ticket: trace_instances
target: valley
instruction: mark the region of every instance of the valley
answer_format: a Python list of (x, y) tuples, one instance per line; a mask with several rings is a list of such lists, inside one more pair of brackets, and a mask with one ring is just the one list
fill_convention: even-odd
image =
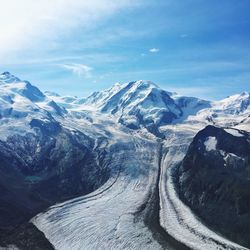
[[(0, 246), (10, 249), (14, 246), (18, 249), (136, 249), (171, 249), (175, 250), (196, 249), (248, 249), (238, 244), (247, 237), (243, 235), (236, 243), (226, 237), (219, 231), (211, 229), (206, 217), (200, 219), (191, 205), (184, 199), (178, 178), (183, 174), (181, 170), (194, 139), (199, 132), (211, 128), (218, 128), (234, 143), (240, 134), (247, 140), (250, 130), (250, 96), (247, 92), (214, 102), (192, 97), (179, 96), (161, 89), (150, 81), (137, 81), (124, 84), (117, 84), (105, 91), (95, 93), (86, 98), (70, 97), (63, 97), (57, 94), (42, 92), (31, 84), (5, 72), (0, 77), (0, 151), (1, 163), (0, 192), (1, 196), (0, 229), (6, 232), (12, 232), (11, 237), (0, 238)], [(249, 151), (244, 153), (244, 165), (239, 161), (225, 160), (226, 167), (233, 163), (235, 168), (244, 168), (245, 172), (244, 180), (248, 178), (249, 170)], [(221, 153), (216, 144), (209, 144), (209, 153)], [(24, 238), (18, 233), (18, 227), (22, 228), (27, 241), (21, 242)], [(184, 194), (195, 182), (190, 181), (184, 189)], [(205, 150), (200, 156), (205, 161), (208, 154)], [(202, 148), (206, 147), (207, 142), (205, 137)], [(240, 155), (245, 150), (241, 149), (236, 154)], [(214, 206), (220, 206), (220, 199)], [(189, 192), (194, 196), (200, 193)], [(245, 213), (250, 213), (247, 207)]]

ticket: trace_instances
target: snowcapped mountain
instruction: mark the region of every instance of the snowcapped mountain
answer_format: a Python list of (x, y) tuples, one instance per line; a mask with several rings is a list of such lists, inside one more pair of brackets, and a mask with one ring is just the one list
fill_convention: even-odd
[(66, 110), (57, 105), (54, 101), (48, 98), (36, 87), (32, 85), (27, 81), (23, 81), (7, 72), (0, 75), (0, 118), (1, 116), (0, 125), (1, 123), (0, 132), (0, 139), (7, 139), (8, 135), (13, 135), (13, 133), (17, 133), (24, 134), (28, 132), (33, 133), (33, 131), (30, 125), (33, 119), (41, 121), (44, 123), (56, 123), (54, 116), (63, 116), (66, 112)]
[(2, 93), (5, 91), (10, 91), (8, 92), (16, 93), (20, 95), (25, 98), (29, 99), (32, 102), (36, 102), (43, 101), (45, 98), (45, 96), (39, 89), (32, 85), (27, 81), (22, 81), (18, 78), (12, 75), (8, 72), (4, 72), (4, 73), (0, 75), (1, 88), (3, 92)]
[(32, 85), (27, 81), (23, 81), (8, 72), (4, 72), (0, 77), (0, 133), (0, 138), (5, 139), (14, 133), (18, 133), (23, 135), (28, 132), (35, 133), (33, 128), (30, 125), (33, 119), (42, 120), (48, 124), (58, 122), (66, 126), (73, 127), (80, 124), (93, 124), (98, 124), (96, 132), (99, 130), (100, 123), (105, 124), (120, 124), (130, 129), (137, 130), (145, 128), (151, 133), (159, 137), (164, 137), (164, 131), (168, 129), (168, 125), (174, 124), (179, 127), (195, 125), (201, 129), (205, 126), (211, 124), (219, 126), (225, 126), (248, 130), (250, 122), (249, 118), (250, 114), (249, 93), (245, 92), (241, 94), (232, 96), (220, 101), (208, 101), (193, 97), (180, 96), (175, 93), (171, 93), (161, 89), (155, 84), (149, 81), (138, 81), (121, 84), (116, 84), (109, 89), (100, 92), (96, 92), (86, 98), (81, 98), (74, 96), (61, 96), (55, 93), (49, 92), (42, 93), (39, 89)]
[(180, 108), (170, 96), (169, 93), (161, 89), (155, 84), (149, 81), (141, 81), (130, 82), (125, 84), (117, 84), (105, 91), (101, 92), (96, 92), (86, 99), (85, 104), (95, 107), (103, 113), (108, 113), (113, 115), (117, 118), (118, 122), (130, 128), (135, 129), (142, 127), (146, 127), (150, 132), (157, 133), (157, 128), (162, 125), (171, 123), (175, 119), (179, 118), (182, 114), (182, 110)]
[(56, 93), (47, 91), (43, 93), (37, 88), (27, 81), (23, 81), (8, 72), (4, 72), (0, 77), (0, 114), (2, 118), (16, 118), (27, 117), (27, 120), (33, 116), (38, 118), (49, 119), (52, 117), (58, 119), (70, 117), (76, 119), (80, 117), (84, 117), (90, 120), (95, 120), (95, 113), (99, 113), (100, 116), (113, 118), (114, 122), (117, 122), (131, 129), (139, 129), (144, 127), (154, 134), (158, 135), (158, 128), (170, 124), (191, 124), (195, 123), (208, 124), (213, 124), (223, 126), (239, 126), (244, 127), (245, 124), (249, 124), (250, 106), (250, 94), (246, 92), (228, 97), (220, 101), (208, 101), (193, 97), (180, 96), (175, 93), (171, 93), (161, 89), (155, 83), (148, 81), (136, 81), (123, 84), (118, 83), (109, 89), (100, 92), (96, 92), (86, 98), (81, 98), (74, 96), (61, 96)]
[[(0, 193), (1, 210), (0, 215), (0, 243), (11, 241), (18, 241), (18, 233), (23, 234), (24, 229), (17, 232), (19, 226), (32, 232), (32, 236), (27, 240), (36, 242), (41, 236), (33, 226), (26, 224), (30, 218), (47, 207), (58, 202), (91, 192), (104, 183), (109, 177), (109, 166), (102, 163), (106, 159), (99, 141), (102, 137), (101, 143), (105, 144), (105, 134), (100, 129), (92, 127), (88, 129), (90, 122), (82, 117), (73, 119), (69, 112), (28, 82), (21, 80), (6, 72), (0, 75)], [(49, 245), (42, 240), (41, 248)], [(25, 245), (23, 249), (34, 249), (33, 247)]]
[(238, 127), (240, 129), (247, 129), (249, 123), (248, 118), (250, 114), (250, 96), (248, 92), (242, 92), (244, 93), (231, 96), (219, 101), (214, 101), (210, 103), (210, 107), (202, 109), (193, 116), (188, 117), (187, 120), (189, 122), (205, 122), (208, 124), (212, 124), (220, 126)]
[[(27, 81), (23, 81), (6, 71), (0, 77), (0, 199), (2, 209), (0, 213), (0, 244), (8, 245), (15, 244), (22, 249), (53, 249), (46, 239), (50, 241), (56, 249), (125, 249), (160, 249), (164, 246), (169, 249), (186, 249), (186, 246), (197, 249), (213, 249), (226, 246), (230, 249), (245, 249), (207, 229), (180, 200), (174, 189), (173, 174), (180, 164), (195, 134), (209, 124), (233, 127), (226, 130), (230, 134), (244, 133), (234, 128), (250, 130), (249, 92), (233, 96), (217, 102), (208, 101), (193, 97), (187, 97), (168, 92), (149, 81), (138, 81), (115, 85), (107, 90), (96, 92), (86, 98), (62, 96), (52, 92), (42, 92)], [(49, 208), (45, 213), (37, 214), (49, 206), (62, 201), (66, 202)], [(209, 150), (215, 148), (215, 140), (206, 143)], [(226, 156), (230, 164), (236, 160), (230, 156)], [(46, 238), (38, 231), (36, 227), (46, 234)], [(27, 222), (36, 215), (32, 220), (33, 225)], [(100, 221), (104, 224), (100, 228)]]
[(250, 104), (250, 93), (248, 92), (243, 92), (243, 93), (227, 97), (227, 98), (218, 102), (216, 102), (215, 108), (217, 107), (218, 109), (225, 110), (223, 111), (227, 114), (238, 114), (243, 113), (248, 110), (249, 110)]

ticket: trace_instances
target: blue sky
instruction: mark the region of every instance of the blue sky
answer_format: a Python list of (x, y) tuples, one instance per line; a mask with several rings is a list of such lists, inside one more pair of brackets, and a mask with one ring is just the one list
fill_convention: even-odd
[(225, 0), (217, 1), (187, 0), (183, 1), (177, 0), (122, 0), (118, 1), (98, 0), (92, 0), (90, 4), (80, 0), (59, 0), (55, 1), (43, 0), (10, 0), (0, 4), (5, 10), (0, 19), (1, 28), (0, 45), (0, 71), (9, 71), (23, 79), (27, 79), (37, 86), (42, 90), (49, 90), (64, 94), (86, 96), (92, 92), (107, 88), (117, 82), (124, 82), (142, 79), (150, 80), (167, 90), (209, 99), (219, 99), (232, 94), (250, 90), (250, 0)]

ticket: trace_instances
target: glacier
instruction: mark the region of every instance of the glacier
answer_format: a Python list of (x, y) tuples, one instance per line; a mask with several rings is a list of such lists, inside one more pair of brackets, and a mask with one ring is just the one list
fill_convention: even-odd
[[(93, 140), (94, 144), (92, 148), (96, 154), (95, 162), (108, 165), (111, 171), (109, 178), (102, 186), (90, 193), (52, 206), (33, 217), (31, 221), (45, 236), (56, 249), (70, 249), (74, 250), (87, 249), (196, 249), (247, 249), (208, 229), (193, 212), (180, 200), (176, 191), (173, 177), (176, 169), (185, 156), (188, 147), (196, 133), (209, 124), (225, 128), (226, 132), (240, 136), (240, 130), (250, 131), (250, 96), (247, 92), (218, 101), (208, 101), (193, 97), (179, 96), (161, 89), (155, 84), (149, 81), (136, 81), (123, 84), (118, 83), (108, 90), (97, 92), (86, 98), (65, 96), (49, 92), (42, 92), (27, 81), (23, 81), (6, 71), (0, 77), (0, 140), (5, 141), (14, 134), (24, 136), (28, 134), (36, 135), (36, 131), (30, 124), (33, 119), (41, 120), (46, 123), (55, 122), (68, 131), (74, 136), (81, 132)], [(100, 161), (100, 153), (105, 151), (105, 161)]]

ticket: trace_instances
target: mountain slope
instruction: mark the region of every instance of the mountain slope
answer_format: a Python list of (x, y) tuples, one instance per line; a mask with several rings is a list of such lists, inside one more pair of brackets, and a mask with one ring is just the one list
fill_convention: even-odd
[[(84, 245), (86, 249), (100, 248), (133, 249), (187, 249), (186, 245), (192, 248), (196, 244), (196, 249), (209, 249), (213, 247), (236, 249), (242, 248), (209, 230), (190, 213), (179, 199), (172, 184), (173, 173), (183, 158), (194, 135), (208, 124), (233, 124), (232, 126), (247, 126), (249, 119), (249, 107), (246, 95), (238, 98), (229, 98), (226, 106), (221, 102), (211, 102), (192, 97), (182, 97), (163, 90), (153, 83), (146, 81), (138, 81), (125, 84), (117, 84), (110, 89), (95, 93), (88, 98), (64, 97), (54, 93), (42, 92), (30, 83), (5, 72), (0, 77), (0, 205), (0, 244), (10, 245), (13, 243), (22, 249), (50, 249), (51, 246), (41, 232), (27, 222), (35, 215), (32, 221), (58, 249), (77, 249)], [(67, 201), (48, 208), (48, 206), (67, 200)], [(232, 134), (242, 133), (231, 129)], [(214, 149), (214, 141), (209, 147)], [(237, 112), (227, 111), (235, 108)]]
[[(109, 177), (110, 171), (109, 167), (105, 162), (105, 149), (99, 148), (99, 138), (102, 137), (102, 143), (105, 143), (105, 137), (97, 132), (94, 136), (85, 133), (72, 124), (71, 118), (66, 110), (62, 108), (53, 101), (47, 97), (38, 89), (26, 81), (22, 81), (6, 72), (0, 76), (0, 162), (0, 201), (1, 205), (0, 210), (0, 231), (1, 233), (0, 242), (8, 243), (10, 233), (14, 230), (18, 231), (18, 227), (24, 227), (31, 217), (51, 205), (74, 197), (88, 193), (94, 190), (104, 183)], [(81, 118), (81, 123), (85, 124), (86, 120)], [(14, 241), (17, 236), (13, 236), (12, 240)]]
[(81, 116), (83, 111), (91, 115), (87, 119), (92, 119), (95, 117), (104, 115), (108, 119), (112, 119), (115, 123), (119, 123), (131, 129), (137, 130), (145, 128), (150, 132), (158, 137), (164, 138), (164, 127), (173, 124), (180, 125), (184, 124), (192, 126), (197, 124), (201, 129), (208, 124), (222, 126), (239, 126), (245, 130), (248, 123), (250, 112), (249, 93), (247, 92), (229, 97), (220, 101), (210, 101), (204, 100), (194, 97), (181, 96), (174, 93), (168, 92), (160, 88), (152, 82), (140, 80), (123, 84), (118, 83), (109, 89), (99, 92), (95, 92), (87, 98), (69, 97), (62, 97), (54, 93), (48, 93), (48, 97), (53, 100), (62, 107), (66, 107), (68, 111), (77, 116)]
[(244, 92), (241, 94), (233, 95), (222, 100), (218, 101), (211, 102), (211, 106), (207, 108), (201, 110), (194, 116), (189, 118), (190, 121), (207, 121), (208, 123), (220, 126), (226, 126), (230, 127), (237, 126), (241, 123), (242, 124), (246, 123), (246, 118), (249, 117), (250, 111), (250, 95), (248, 92)]
[(132, 129), (138, 129), (141, 127), (145, 127), (152, 133), (158, 134), (158, 127), (165, 124), (168, 124), (182, 115), (182, 111), (170, 96), (169, 93), (161, 89), (156, 85), (149, 81), (136, 81), (121, 85), (122, 84), (117, 84), (109, 90), (103, 92), (95, 93), (86, 100), (85, 104), (93, 106), (97, 108), (102, 112), (112, 114), (117, 118), (118, 122)]
[(219, 128), (211, 126), (208, 126), (195, 136), (181, 165), (178, 176), (178, 182), (182, 199), (210, 226), (224, 235), (240, 244), (250, 247), (249, 235), (250, 229), (250, 185), (249, 181), (250, 175), (250, 134), (246, 132), (234, 129)]

